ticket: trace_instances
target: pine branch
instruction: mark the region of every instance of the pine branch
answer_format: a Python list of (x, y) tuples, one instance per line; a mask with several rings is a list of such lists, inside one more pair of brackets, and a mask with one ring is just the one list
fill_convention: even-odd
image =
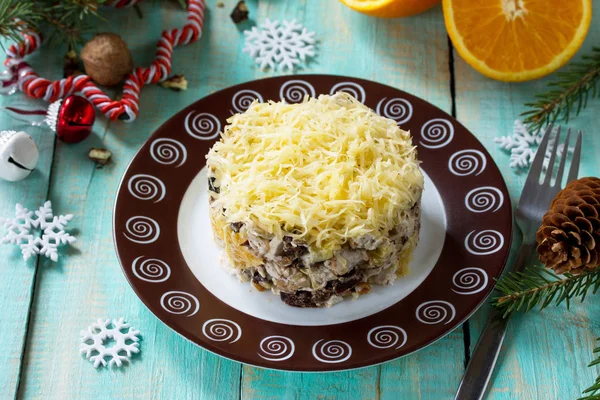
[(33, 2), (15, 2), (11, 0), (0, 0), (0, 36), (8, 39), (12, 41), (20, 41), (21, 37), (20, 32), (26, 27), (36, 27), (41, 18), (40, 14), (35, 11), (33, 6)]
[(91, 18), (99, 18), (98, 7), (106, 0), (31, 0), (27, 1), (13, 0), (0, 0), (0, 36), (13, 41), (22, 41), (20, 31), (24, 29), (34, 29), (42, 32), (49, 38), (51, 43), (67, 43), (71, 49), (82, 40), (82, 36), (91, 26)]
[(48, 4), (47, 13), (44, 17), (44, 21), (50, 29), (49, 41), (51, 45), (66, 42), (69, 49), (73, 49), (79, 43), (83, 42), (82, 35), (88, 32), (92, 28), (91, 21), (92, 18), (97, 19), (101, 18), (98, 14), (98, 9), (101, 4), (105, 3), (105, 0), (65, 0), (56, 2), (52, 1)]
[[(43, 32), (50, 44), (66, 43), (70, 50), (83, 41), (83, 36), (91, 30), (94, 21), (102, 18), (98, 12), (99, 8), (106, 0), (31, 0), (24, 1), (20, 0), (0, 0), (0, 36), (16, 42), (23, 40), (19, 32), (24, 29), (32, 29)], [(178, 2), (182, 8), (187, 9), (187, 2), (183, 0), (173, 0)]]
[(539, 132), (543, 126), (558, 120), (568, 123), (573, 113), (577, 116), (587, 105), (588, 100), (600, 96), (599, 84), (600, 80), (600, 47), (595, 47), (590, 54), (583, 56), (581, 61), (570, 64), (565, 71), (556, 73), (556, 79), (548, 84), (550, 89), (545, 93), (535, 96), (536, 101), (524, 104), (530, 109), (520, 114), (524, 118), (524, 122), (532, 132)]
[(561, 276), (555, 274), (551, 271), (542, 267), (535, 266), (526, 268), (523, 272), (509, 273), (498, 280), (496, 287), (502, 295), (493, 299), (494, 305), (503, 311), (504, 318), (509, 317), (521, 309), (528, 311), (539, 305), (540, 310), (552, 304), (558, 305), (565, 302), (568, 309), (572, 298), (579, 298), (582, 302), (590, 290), (594, 295), (600, 287), (600, 268), (579, 275), (565, 274)]
[[(581, 393), (586, 396), (577, 399), (580, 400), (600, 400), (600, 375), (596, 379), (594, 384)], [(594, 354), (597, 354), (597, 358), (590, 363), (587, 367), (591, 367), (600, 364), (600, 347), (596, 347), (593, 351)], [(600, 341), (599, 337), (596, 341)]]

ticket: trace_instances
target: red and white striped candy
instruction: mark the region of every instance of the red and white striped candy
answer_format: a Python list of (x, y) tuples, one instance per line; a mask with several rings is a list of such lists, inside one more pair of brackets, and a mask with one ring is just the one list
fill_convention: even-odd
[[(148, 67), (144, 68), (138, 67), (126, 79), (121, 100), (113, 101), (85, 75), (70, 77), (55, 81), (50, 81), (39, 76), (23, 58), (28, 55), (38, 50), (42, 42), (41, 36), (36, 33), (25, 34), (23, 43), (14, 44), (8, 49), (5, 64), (8, 68), (17, 78), (17, 88), (29, 96), (51, 102), (74, 93), (79, 93), (90, 101), (99, 110), (112, 120), (120, 119), (129, 122), (134, 121), (139, 112), (139, 97), (141, 90), (145, 84), (152, 84), (165, 80), (171, 72), (172, 53), (175, 47), (191, 43), (199, 39), (202, 35), (205, 4), (205, 0), (188, 0), (188, 14), (186, 23), (182, 28), (163, 31), (161, 38), (158, 43), (155, 61)], [(112, 0), (107, 3), (114, 7), (131, 7), (142, 0)]]

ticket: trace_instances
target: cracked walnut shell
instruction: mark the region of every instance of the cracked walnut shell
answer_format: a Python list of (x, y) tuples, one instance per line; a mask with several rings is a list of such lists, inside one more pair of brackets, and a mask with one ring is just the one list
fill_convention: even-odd
[(570, 183), (562, 190), (550, 204), (550, 210), (544, 215), (541, 226), (536, 233), (537, 249), (540, 261), (559, 274), (565, 273), (578, 274), (597, 268), (600, 264), (600, 178), (588, 177), (576, 180)]

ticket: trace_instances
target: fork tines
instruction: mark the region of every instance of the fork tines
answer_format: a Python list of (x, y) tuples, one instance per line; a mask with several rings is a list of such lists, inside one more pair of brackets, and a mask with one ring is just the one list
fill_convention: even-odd
[[(561, 127), (557, 127), (556, 132), (553, 136), (553, 126), (551, 123), (546, 129), (531, 167), (527, 180), (526, 185), (532, 180), (537, 180), (538, 182), (542, 175), (545, 159), (548, 154), (548, 148), (552, 145), (543, 183), (543, 185), (555, 186), (561, 187), (566, 161), (569, 154), (569, 146), (571, 134), (571, 128), (567, 128), (567, 134), (564, 143), (563, 152), (559, 151), (560, 147)], [(567, 182), (577, 179), (579, 167), (582, 142), (582, 132), (578, 131)], [(553, 185), (551, 183), (557, 158), (560, 158), (555, 180)]]

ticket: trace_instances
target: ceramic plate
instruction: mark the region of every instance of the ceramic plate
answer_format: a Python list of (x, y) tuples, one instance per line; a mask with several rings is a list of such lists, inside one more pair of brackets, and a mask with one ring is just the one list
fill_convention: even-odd
[[(452, 331), (474, 312), (493, 289), (494, 278), (500, 277), (509, 253), (512, 230), (511, 205), (505, 184), (498, 169), (485, 149), (467, 129), (446, 113), (428, 103), (398, 89), (365, 80), (336, 76), (309, 75), (271, 78), (238, 85), (207, 96), (177, 114), (157, 130), (134, 157), (123, 178), (117, 196), (114, 215), (114, 237), (117, 253), (124, 272), (135, 292), (153, 313), (175, 331), (208, 350), (233, 360), (268, 368), (299, 371), (332, 371), (368, 366), (400, 357), (424, 347)], [(418, 150), (425, 178), (422, 209), (422, 229), (409, 276), (389, 286), (379, 287), (356, 300), (350, 299), (327, 309), (297, 309), (286, 305), (270, 292), (258, 292), (247, 283), (242, 283), (221, 268), (221, 253), (213, 240), (209, 221), (205, 156), (231, 115), (245, 110), (254, 99), (299, 102), (306, 95), (327, 94), (345, 90), (382, 115), (396, 120), (403, 129), (410, 130)]]

